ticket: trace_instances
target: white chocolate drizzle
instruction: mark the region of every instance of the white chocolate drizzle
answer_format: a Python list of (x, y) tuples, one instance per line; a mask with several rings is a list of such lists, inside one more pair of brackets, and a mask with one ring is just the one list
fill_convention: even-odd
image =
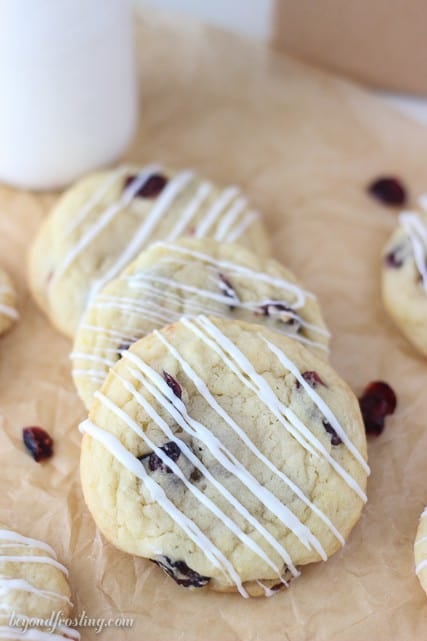
[[(194, 178), (193, 171), (186, 170), (178, 173), (168, 181), (145, 219), (133, 233), (121, 254), (117, 256), (112, 264), (108, 264), (105, 271), (100, 270), (97, 277), (90, 287), (89, 299), (106, 283), (113, 278), (134, 258), (144, 245), (148, 243), (156, 227), (179, 195)], [(240, 192), (237, 187), (231, 187), (224, 190), (212, 204), (203, 219), (198, 223), (194, 236), (201, 237), (209, 233), (213, 225), (218, 224), (216, 234), (222, 240), (230, 242), (229, 235), (234, 240), (238, 239), (258, 217), (257, 212), (250, 212), (250, 217), (246, 212), (246, 200), (239, 196)], [(82, 234), (79, 240), (74, 244), (56, 269), (50, 284), (58, 281), (72, 264), (113, 220), (128, 206), (153, 173), (159, 172), (163, 169), (158, 165), (152, 165), (143, 168), (124, 190), (119, 199), (106, 208)], [(77, 213), (63, 235), (67, 237), (84, 224), (95, 207), (101, 204), (112, 185), (129, 171), (126, 167), (122, 167), (109, 176)], [(168, 240), (174, 240), (184, 232), (213, 190), (213, 184), (204, 181), (177, 220), (168, 236)], [(244, 217), (239, 223), (242, 213)], [(235, 224), (234, 229), (229, 229)]]
[[(233, 566), (223, 554), (210, 540), (198, 526), (174, 505), (167, 496), (161, 486), (150, 477), (139, 460), (128, 451), (114, 435), (98, 427), (87, 419), (80, 426), (80, 431), (87, 434), (100, 443), (127, 469), (143, 482), (153, 501), (156, 501), (165, 512), (187, 535), (193, 542), (206, 556), (213, 565), (230, 576), (240, 593), (247, 599), (248, 595), (242, 584), (239, 576)], [(172, 462), (168, 458), (168, 465)]]
[[(324, 328), (310, 323), (297, 313), (313, 295), (292, 282), (272, 275), (254, 270), (234, 262), (216, 259), (203, 252), (166, 242), (158, 242), (152, 245), (168, 252), (157, 260), (156, 266), (167, 264), (187, 266), (198, 263), (206, 271), (208, 286), (198, 287), (148, 271), (121, 276), (126, 282), (128, 290), (135, 291), (135, 295), (107, 295), (100, 292), (92, 301), (91, 308), (119, 310), (133, 319), (133, 327), (120, 325), (111, 329), (82, 323), (81, 329), (104, 334), (104, 347), (99, 348), (101, 355), (94, 357), (92, 348), (86, 353), (81, 352), (72, 354), (72, 359), (80, 364), (73, 369), (74, 378), (87, 378), (98, 384), (103, 369), (105, 378), (113, 359), (106, 359), (105, 367), (95, 371), (90, 365), (92, 360), (101, 363), (101, 356), (116, 353), (119, 345), (130, 344), (149, 331), (179, 320), (185, 308), (186, 315), (207, 315), (229, 317), (228, 307), (232, 304), (234, 308), (252, 312), (255, 322), (265, 306), (271, 305), (270, 317), (279, 319), (275, 326), (276, 330), (314, 348), (328, 352), (326, 345), (303, 336), (301, 331), (296, 332), (292, 325), (287, 325), (286, 320), (294, 318), (303, 331), (310, 331), (326, 338), (330, 333)], [(264, 283), (274, 289), (275, 300), (267, 299), (241, 301), (238, 296), (231, 298), (219, 276), (224, 271), (229, 278), (241, 278), (246, 287), (253, 282)], [(286, 304), (286, 311), (276, 310), (274, 306), (281, 302)], [(139, 317), (144, 330), (137, 328)], [(87, 368), (81, 366), (85, 361), (89, 363)], [(285, 322), (280, 322), (282, 314)]]
[[(227, 473), (235, 477), (254, 498), (262, 504), (262, 512), (269, 512), (308, 549), (315, 550), (324, 561), (327, 555), (318, 539), (304, 523), (243, 465), (233, 452), (205, 425), (191, 416), (185, 404), (163, 377), (133, 352), (123, 351), (122, 356), (127, 365), (129, 376), (140, 384), (141, 393), (129, 379), (112, 370), (112, 374), (162, 432), (167, 442), (173, 442), (182, 454), (231, 506), (263, 539), (267, 546), (279, 556), (294, 576), (299, 574), (289, 553), (269, 531), (218, 478), (217, 473), (213, 474), (181, 436), (185, 434), (202, 445)], [(295, 415), (283, 416), (284, 407), (264, 378), (257, 374), (249, 360), (213, 323), (204, 317), (182, 320), (183, 325), (198, 336), (209, 347), (217, 352), (234, 374), (254, 392), (290, 432), (294, 434), (301, 445), (316, 456), (322, 455), (363, 501), (366, 495), (353, 478), (334, 460), (306, 426)], [(79, 428), (100, 443), (130, 472), (142, 481), (149, 494), (204, 553), (210, 561), (232, 579), (240, 593), (247, 596), (237, 572), (214, 542), (168, 498), (163, 488), (148, 474), (142, 462), (126, 449), (117, 437), (88, 420)], [(131, 416), (102, 393), (98, 391), (95, 396), (101, 404), (130, 429), (143, 441), (149, 452), (153, 452), (205, 509), (209, 510), (231, 533), (265, 562), (275, 572), (282, 583), (286, 584), (275, 556), (271, 556), (248, 535), (247, 531), (220, 508), (207, 493), (201, 491), (184, 473), (177, 462), (155, 443)], [(302, 491), (294, 482), (268, 459), (233, 418), (217, 401), (187, 360), (167, 340), (163, 334), (155, 331), (155, 335), (164, 345), (203, 400), (236, 435), (242, 446), (249, 449), (253, 455), (287, 486), (328, 528), (343, 546), (345, 540), (332, 522)], [(366, 471), (366, 462), (350, 441), (329, 408), (317, 394), (309, 394), (314, 403), (334, 426), (343, 443)], [(293, 373), (301, 384), (306, 383), (294, 364), (284, 355), (285, 362), (279, 358), (285, 369)], [(276, 593), (258, 581), (267, 596)], [(168, 424), (176, 425), (181, 429), (177, 435)], [(153, 398), (161, 410), (161, 414), (155, 408), (148, 395)]]
[[(57, 281), (75, 260), (99, 234), (123, 209), (129, 205), (132, 200), (157, 168), (155, 165), (142, 170), (124, 191), (120, 199), (108, 207), (104, 211), (82, 236), (78, 242), (73, 246), (62, 262), (57, 267), (51, 282)], [(92, 208), (87, 209), (84, 217), (77, 213), (77, 219), (83, 218), (88, 215)]]
[[(296, 484), (292, 482), (290, 478), (280, 470), (256, 447), (247, 434), (222, 407), (213, 396), (204, 382), (184, 358), (180, 354), (177, 349), (170, 344), (160, 332), (156, 331), (155, 333), (158, 338), (167, 348), (170, 353), (179, 363), (188, 379), (194, 384), (199, 393), (208, 404), (227, 424), (238, 436), (254, 455), (288, 486), (298, 498), (314, 512), (327, 526), (343, 546), (345, 542), (343, 537), (328, 518), (319, 508), (308, 499)], [(138, 358), (132, 353), (128, 353), (126, 358), (133, 359)], [(186, 413), (185, 405), (181, 403), (183, 407), (183, 411)], [(174, 399), (169, 399), (175, 402)]]
[[(57, 561), (55, 552), (49, 545), (41, 541), (24, 536), (11, 530), (0, 529), (0, 563), (35, 563), (53, 566), (68, 577), (68, 569)], [(19, 591), (32, 593), (43, 599), (63, 601), (72, 607), (72, 601), (65, 595), (37, 587), (25, 579), (2, 576), (0, 567), (0, 598), (1, 602), (0, 609), (0, 617), (11, 612), (12, 607), (5, 603), (9, 594)], [(0, 626), (0, 638), (15, 639), (30, 639), (37, 641), (64, 639), (62, 635), (51, 634), (35, 628), (29, 628), (24, 636), (18, 629), (11, 626)], [(8, 549), (20, 550), (33, 549), (43, 551), (44, 555), (24, 554), (3, 554)], [(62, 626), (61, 632), (79, 640), (80, 634), (75, 630)], [(20, 620), (28, 617), (18, 614)]]
[[(218, 353), (230, 369), (238, 376), (242, 383), (254, 392), (265, 405), (300, 444), (315, 457), (321, 453), (331, 466), (356, 493), (365, 503), (367, 499), (366, 494), (348, 473), (327, 451), (321, 443), (296, 416), (290, 409), (282, 404), (264, 378), (256, 372), (252, 364), (234, 344), (207, 318), (201, 316), (191, 320), (183, 318), (182, 323), (201, 338), (212, 349)], [(360, 453), (358, 457), (363, 461), (363, 469), (368, 472), (369, 468)], [(321, 405), (327, 411), (329, 416), (333, 416), (326, 404)], [(319, 399), (323, 401), (316, 395), (315, 405)], [(336, 417), (332, 417), (336, 425)], [(340, 426), (340, 432), (344, 432)]]
[[(211, 500), (185, 477), (178, 465), (165, 454), (161, 448), (157, 447), (130, 417), (101, 393), (97, 392), (96, 398), (129, 426), (162, 461), (166, 465), (170, 468), (196, 498), (231, 530), (241, 541), (261, 558), (280, 576), (280, 571), (278, 567), (252, 539), (248, 536)], [(183, 453), (203, 475), (206, 479), (210, 481), (216, 488), (253, 527), (259, 531), (280, 554), (285, 562), (290, 564), (291, 569), (296, 577), (298, 573), (288, 553), (269, 533), (228, 490), (221, 485), (195, 455), (185, 442), (175, 436), (167, 424), (144, 398), (130, 383), (119, 377), (122, 384), (138, 401), (170, 440), (177, 444)], [(217, 460), (223, 461), (224, 457), (218, 456)], [(153, 390), (152, 386), (146, 383), (149, 390)], [(186, 432), (192, 434), (192, 430), (187, 428)], [(210, 447), (209, 450), (214, 453), (214, 448)], [(206, 440), (201, 439), (203, 443), (208, 444)], [(182, 426), (183, 420), (178, 423)], [(177, 411), (174, 416), (179, 416)]]
[[(60, 626), (57, 631), (65, 633), (64, 635), (33, 628), (28, 628), (25, 633), (17, 628), (7, 626), (0, 626), (0, 639), (5, 639), (8, 641), (63, 641), (72, 638), (79, 640), (81, 635), (75, 630), (71, 628), (65, 628), (65, 626)], [(21, 620), (23, 615), (18, 615)]]
[(399, 217), (401, 226), (408, 236), (411, 244), (415, 263), (418, 271), (422, 279), (423, 287), (427, 292), (427, 267), (426, 263), (427, 257), (427, 229), (425, 224), (417, 213), (407, 211), (409, 212), (402, 212)]

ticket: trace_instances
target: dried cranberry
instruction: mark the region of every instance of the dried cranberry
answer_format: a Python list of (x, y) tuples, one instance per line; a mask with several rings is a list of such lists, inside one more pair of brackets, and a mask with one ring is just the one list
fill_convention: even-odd
[[(221, 291), (224, 296), (234, 300), (235, 302), (239, 302), (239, 298), (229, 280), (221, 273), (219, 273), (219, 287)], [(230, 310), (235, 309), (235, 305), (229, 305)]]
[(403, 247), (399, 246), (389, 252), (385, 255), (384, 260), (386, 266), (396, 269), (400, 268), (404, 262)]
[(36, 462), (40, 462), (49, 458), (53, 455), (53, 440), (45, 430), (39, 427), (31, 426), (33, 427), (27, 427), (22, 430), (24, 444), (31, 454)]
[(368, 190), (371, 195), (385, 204), (391, 206), (401, 206), (405, 204), (407, 199), (406, 190), (400, 181), (394, 177), (387, 176), (376, 179), (368, 186)]
[(367, 433), (378, 435), (382, 433), (385, 423), (385, 417), (394, 413), (397, 403), (396, 395), (391, 387), (387, 383), (380, 381), (376, 381), (367, 386), (359, 400), (361, 411)]
[[(317, 384), (319, 384), (326, 387), (325, 383), (322, 380), (316, 371), (306, 371), (301, 374), (304, 379), (311, 387), (315, 388)], [(300, 389), (301, 385), (297, 379), (296, 381), (296, 387)]]
[(176, 397), (177, 396), (180, 400), (182, 397), (182, 389), (178, 382), (169, 373), (164, 370), (163, 371), (163, 376), (167, 384), (172, 390)]
[[(279, 317), (280, 321), (288, 325), (293, 325), (299, 322), (297, 318), (294, 310), (290, 307), (280, 302), (276, 302), (272, 301), (258, 307), (255, 313), (264, 315), (268, 317), (276, 315)], [(280, 312), (288, 312), (288, 318), (284, 318), (280, 317)]]
[(165, 556), (160, 559), (153, 559), (151, 560), (164, 570), (167, 575), (174, 579), (177, 584), (184, 587), (190, 587), (197, 588), (204, 587), (210, 581), (210, 577), (203, 576), (193, 570), (183, 561), (172, 561), (169, 557)]
[(342, 442), (341, 438), (338, 435), (335, 430), (327, 420), (323, 420), (322, 423), (327, 433), (331, 435), (331, 444), (334, 446), (340, 445)]
[[(150, 198), (155, 198), (162, 192), (168, 181), (166, 177), (160, 174), (152, 174), (142, 185), (138, 191), (136, 192), (135, 197)], [(125, 178), (124, 188), (127, 188), (138, 176), (132, 175)]]
[[(149, 469), (154, 472), (158, 470), (169, 474), (173, 472), (168, 466), (164, 464), (161, 458), (153, 452), (149, 456)], [(165, 454), (169, 458), (174, 462), (177, 461), (181, 453), (179, 446), (173, 441), (167, 443), (160, 448)]]
[(120, 344), (117, 350), (120, 359), (122, 356), (121, 352), (126, 351), (128, 350), (133, 343), (135, 341), (128, 342), (130, 341), (128, 341)]

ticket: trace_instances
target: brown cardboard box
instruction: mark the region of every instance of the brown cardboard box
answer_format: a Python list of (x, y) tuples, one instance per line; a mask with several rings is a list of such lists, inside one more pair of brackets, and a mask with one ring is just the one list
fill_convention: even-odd
[(388, 89), (427, 94), (427, 0), (276, 0), (273, 39), (274, 45), (284, 48), (292, 54), (345, 74), (370, 85)]

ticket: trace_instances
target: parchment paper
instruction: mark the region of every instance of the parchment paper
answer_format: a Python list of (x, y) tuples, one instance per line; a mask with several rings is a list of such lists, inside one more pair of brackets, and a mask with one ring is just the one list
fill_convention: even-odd
[[(145, 163), (156, 159), (181, 167), (191, 166), (222, 183), (240, 183), (265, 215), (276, 255), (318, 294), (333, 333), (332, 362), (357, 393), (372, 379), (385, 379), (396, 389), (399, 405), (381, 437), (369, 443), (371, 473), (368, 504), (346, 547), (329, 561), (306, 568), (290, 589), (271, 599), (246, 601), (239, 596), (189, 592), (179, 588), (150, 563), (119, 552), (103, 541), (83, 503), (78, 475), (79, 441), (77, 423), (86, 416), (73, 388), (68, 357), (70, 343), (54, 331), (31, 300), (26, 286), (25, 267), (28, 244), (57, 195), (38, 195), (0, 187), (0, 236), (1, 264), (11, 272), (19, 288), (22, 320), (10, 334), (0, 340), (0, 520), (25, 534), (47, 540), (70, 569), (77, 613), (108, 617), (121, 613), (136, 620), (132, 631), (107, 630), (100, 636), (107, 641), (364, 641), (424, 641), (427, 637), (427, 602), (415, 576), (412, 548), (418, 517), (427, 500), (427, 473), (425, 461), (427, 408), (427, 366), (387, 320), (379, 296), (379, 253), (396, 221), (396, 213), (368, 198), (364, 185), (379, 175), (394, 173), (402, 177), (414, 196), (427, 189), (427, 130), (390, 111), (378, 100), (347, 83), (250, 43), (199, 25), (149, 13), (138, 29), (143, 95), (142, 125), (128, 158)], [(42, 424), (55, 438), (56, 452), (52, 461), (39, 466), (25, 453), (21, 441), (22, 425)], [(82, 630), (82, 639), (96, 639), (95, 631)]]

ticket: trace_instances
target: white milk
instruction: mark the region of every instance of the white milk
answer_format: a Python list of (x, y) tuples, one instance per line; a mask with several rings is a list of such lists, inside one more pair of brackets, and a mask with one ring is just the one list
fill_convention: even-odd
[(0, 180), (22, 187), (37, 189), (48, 189), (63, 186), (88, 171), (114, 161), (126, 147), (134, 131), (137, 118), (137, 87), (132, 38), (132, 9), (130, 0), (0, 0)]

